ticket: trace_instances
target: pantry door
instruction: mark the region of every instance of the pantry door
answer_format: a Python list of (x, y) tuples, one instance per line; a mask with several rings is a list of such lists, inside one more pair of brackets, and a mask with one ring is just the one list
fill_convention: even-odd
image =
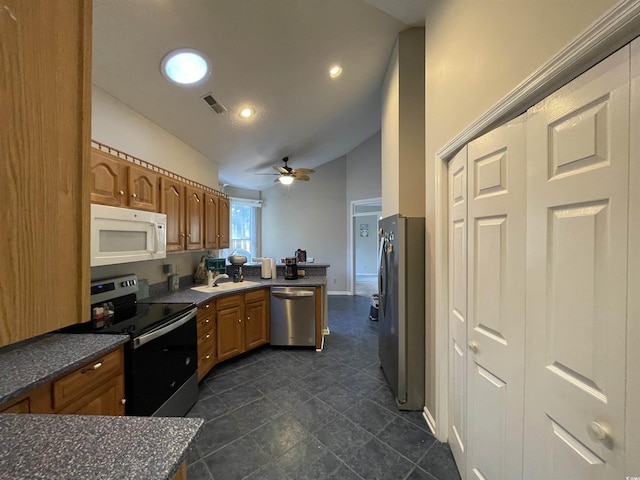
[(468, 302), (467, 314), (468, 356), (467, 478), (477, 480), (514, 480), (522, 477), (522, 454), (524, 411), (524, 360), (526, 232), (526, 133), (525, 114), (469, 143), (468, 148)]
[(527, 198), (526, 377), (524, 468), (525, 479), (622, 479), (625, 447), (625, 407), (627, 288), (627, 231), (629, 152), (629, 48), (625, 47), (600, 63), (528, 111), (527, 132), (528, 170)]
[(448, 167), (449, 263), (449, 372), (449, 443), (458, 468), (464, 479), (466, 470), (467, 386), (467, 231), (467, 147), (465, 146), (450, 162)]

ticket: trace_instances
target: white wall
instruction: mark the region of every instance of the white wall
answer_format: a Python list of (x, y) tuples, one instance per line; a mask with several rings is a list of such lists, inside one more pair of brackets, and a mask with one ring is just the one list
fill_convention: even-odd
[(424, 36), (424, 28), (411, 28), (399, 34), (388, 64), (382, 90), (382, 217), (398, 214), (409, 216), (424, 216), (424, 205), (421, 199), (425, 196), (424, 173)]
[(313, 257), (317, 263), (329, 263), (330, 267), (327, 271), (329, 291), (346, 291), (347, 244), (346, 157), (344, 156), (316, 168), (309, 182), (294, 182), (289, 186), (276, 184), (272, 187), (262, 191), (262, 256), (277, 258), (292, 256), (298, 248), (306, 250), (308, 257)]
[[(436, 189), (436, 165), (435, 153), (494, 105), (586, 28), (616, 2), (612, 0), (538, 0), (534, 2), (520, 0), (507, 2), (495, 0), (435, 0), (428, 2), (425, 18), (426, 79), (425, 83), (426, 137), (426, 208), (427, 234), (431, 239), (435, 239)], [(427, 293), (428, 318), (427, 338), (435, 342), (435, 276), (435, 242), (429, 242), (430, 289)], [(441, 399), (438, 378), (446, 379), (447, 371), (434, 371), (436, 348), (428, 348), (432, 355), (427, 359), (428, 377), (432, 379), (426, 402), (431, 413), (443, 412), (440, 405), (436, 411), (436, 397)]]
[[(377, 225), (378, 215), (363, 215), (354, 217), (355, 255), (355, 273), (358, 275), (377, 275), (377, 243), (378, 238), (377, 233)], [(361, 230), (362, 225), (367, 225), (367, 235), (362, 237)]]
[(146, 118), (95, 85), (92, 86), (92, 139), (105, 144), (168, 170), (172, 172), (215, 189), (219, 189), (218, 176), (218, 164)]
[(379, 130), (367, 140), (347, 154), (346, 168), (347, 176), (347, 202), (372, 198), (377, 198), (381, 196), (381, 133)]

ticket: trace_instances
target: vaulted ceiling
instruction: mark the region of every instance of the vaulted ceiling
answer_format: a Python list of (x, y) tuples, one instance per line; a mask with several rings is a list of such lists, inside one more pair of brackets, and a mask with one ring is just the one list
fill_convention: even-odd
[[(219, 164), (219, 182), (245, 188), (261, 189), (273, 185), (272, 165), (282, 165), (281, 158), (288, 156), (292, 167), (313, 168), (344, 155), (380, 129), (381, 88), (388, 60), (397, 34), (408, 27), (423, 24), (426, 0), (109, 0), (94, 3), (93, 83)], [(162, 58), (176, 48), (192, 48), (203, 52), (211, 61), (212, 73), (205, 81), (195, 86), (178, 86), (166, 80), (160, 69)], [(228, 110), (218, 115), (201, 98), (209, 93)], [(331, 78), (327, 70), (337, 63), (344, 69), (339, 77)], [(246, 120), (238, 112), (245, 107), (253, 108), (256, 114)]]

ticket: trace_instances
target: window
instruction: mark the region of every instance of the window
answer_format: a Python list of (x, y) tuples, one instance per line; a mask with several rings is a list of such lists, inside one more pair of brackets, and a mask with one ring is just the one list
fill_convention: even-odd
[(261, 201), (236, 198), (231, 197), (231, 237), (230, 250), (239, 254), (244, 255), (251, 261), (251, 258), (260, 256), (260, 211)]

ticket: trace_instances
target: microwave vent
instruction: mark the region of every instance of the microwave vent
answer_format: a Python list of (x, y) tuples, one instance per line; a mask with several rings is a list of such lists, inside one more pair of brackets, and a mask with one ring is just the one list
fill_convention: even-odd
[(214, 99), (211, 94), (208, 94), (203, 97), (202, 97), (206, 104), (218, 114), (221, 114), (227, 111), (226, 107)]

